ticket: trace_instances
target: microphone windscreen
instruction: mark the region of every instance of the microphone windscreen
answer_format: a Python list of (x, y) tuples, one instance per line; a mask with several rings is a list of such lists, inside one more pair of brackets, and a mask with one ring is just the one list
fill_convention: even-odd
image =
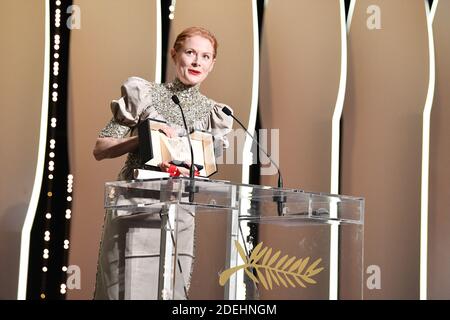
[(226, 115), (231, 116), (232, 114), (231, 110), (229, 108), (225, 107), (223, 107), (222, 110)]
[(172, 96), (172, 101), (176, 104), (178, 105), (180, 102), (177, 96), (175, 95)]

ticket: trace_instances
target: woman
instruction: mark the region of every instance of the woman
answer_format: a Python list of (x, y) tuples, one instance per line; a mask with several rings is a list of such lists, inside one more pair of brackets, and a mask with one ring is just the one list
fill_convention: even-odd
[[(223, 105), (208, 98), (200, 93), (199, 87), (213, 69), (216, 59), (218, 43), (214, 35), (207, 30), (199, 27), (191, 27), (181, 32), (177, 37), (170, 53), (176, 70), (176, 77), (173, 82), (164, 84), (152, 83), (137, 77), (130, 78), (122, 85), (122, 98), (112, 101), (111, 106), (113, 117), (97, 138), (93, 154), (96, 159), (115, 158), (128, 152), (128, 158), (119, 175), (119, 180), (132, 180), (134, 169), (139, 168), (137, 125), (148, 117), (164, 121), (168, 124), (160, 130), (170, 138), (186, 135), (179, 107), (172, 100), (172, 95), (177, 95), (181, 103), (189, 131), (196, 129), (212, 131), (215, 139), (215, 148), (216, 154), (229, 145), (225, 135), (232, 129), (232, 119), (222, 112)], [(106, 214), (97, 274), (95, 299), (156, 299), (161, 293), (157, 292), (159, 263), (160, 220), (158, 215), (138, 215), (125, 218), (114, 219)], [(175, 299), (187, 299), (193, 262), (194, 216), (192, 209), (188, 214), (180, 215), (178, 219), (179, 229), (178, 240), (179, 262), (177, 266), (178, 287), (175, 288)], [(161, 171), (169, 171), (170, 165), (167, 161), (159, 164)], [(183, 167), (177, 167), (181, 175), (189, 175), (189, 170)]]
[[(111, 104), (113, 118), (101, 132), (95, 144), (94, 155), (97, 160), (108, 158), (114, 158), (129, 153), (124, 167), (119, 174), (119, 180), (128, 180), (133, 178), (133, 169), (141, 167), (137, 153), (138, 145), (137, 126), (143, 119), (152, 118), (165, 121), (170, 124), (161, 130), (169, 137), (181, 136), (185, 134), (180, 109), (170, 98), (175, 94), (180, 99), (189, 129), (199, 129), (212, 131), (214, 135), (216, 154), (229, 145), (225, 135), (232, 129), (232, 119), (221, 111), (224, 105), (216, 102), (201, 94), (199, 90), (200, 85), (207, 77), (214, 67), (217, 53), (217, 41), (213, 34), (203, 28), (191, 27), (180, 33), (176, 39), (171, 52), (171, 56), (175, 65), (177, 77), (172, 83), (162, 84), (151, 83), (143, 79), (136, 77), (129, 78), (122, 86), (122, 97), (118, 100), (113, 100)], [(166, 162), (160, 164), (161, 170), (167, 171), (170, 165)], [(185, 175), (189, 173), (188, 169), (181, 167), (177, 168)], [(131, 137), (125, 137), (129, 132)]]

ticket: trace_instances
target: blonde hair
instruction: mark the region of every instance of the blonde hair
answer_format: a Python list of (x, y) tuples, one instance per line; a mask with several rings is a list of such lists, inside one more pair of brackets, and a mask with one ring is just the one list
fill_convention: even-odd
[(218, 43), (216, 38), (211, 32), (204, 28), (195, 26), (194, 27), (190, 27), (183, 30), (177, 37), (172, 48), (177, 52), (182, 48), (183, 44), (186, 39), (196, 35), (199, 35), (209, 40), (213, 46), (214, 51), (213, 54), (213, 58), (216, 58), (217, 53)]

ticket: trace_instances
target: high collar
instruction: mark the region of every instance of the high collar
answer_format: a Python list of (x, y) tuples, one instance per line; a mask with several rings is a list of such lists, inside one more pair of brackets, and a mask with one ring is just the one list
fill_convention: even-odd
[(201, 84), (191, 85), (187, 85), (182, 82), (177, 76), (171, 84), (171, 88), (173, 91), (188, 94), (195, 94), (199, 93), (200, 85)]

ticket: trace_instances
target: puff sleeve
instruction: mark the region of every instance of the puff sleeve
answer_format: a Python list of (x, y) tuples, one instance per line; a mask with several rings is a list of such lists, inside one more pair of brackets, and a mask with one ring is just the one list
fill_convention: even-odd
[(151, 97), (152, 83), (138, 77), (131, 77), (125, 81), (121, 88), (122, 97), (117, 100), (112, 100), (111, 105), (111, 109), (114, 119), (118, 124), (130, 127), (134, 126), (139, 122), (140, 116), (142, 113), (151, 102)]
[(125, 81), (121, 87), (121, 98), (117, 100), (112, 100), (110, 106), (113, 116), (109, 122), (100, 132), (99, 137), (101, 138), (105, 137), (122, 138), (129, 134), (131, 130), (139, 121), (140, 117), (144, 110), (148, 113), (156, 113), (156, 110), (145, 110), (150, 103), (151, 99), (151, 95), (152, 83), (138, 77), (130, 77)]

